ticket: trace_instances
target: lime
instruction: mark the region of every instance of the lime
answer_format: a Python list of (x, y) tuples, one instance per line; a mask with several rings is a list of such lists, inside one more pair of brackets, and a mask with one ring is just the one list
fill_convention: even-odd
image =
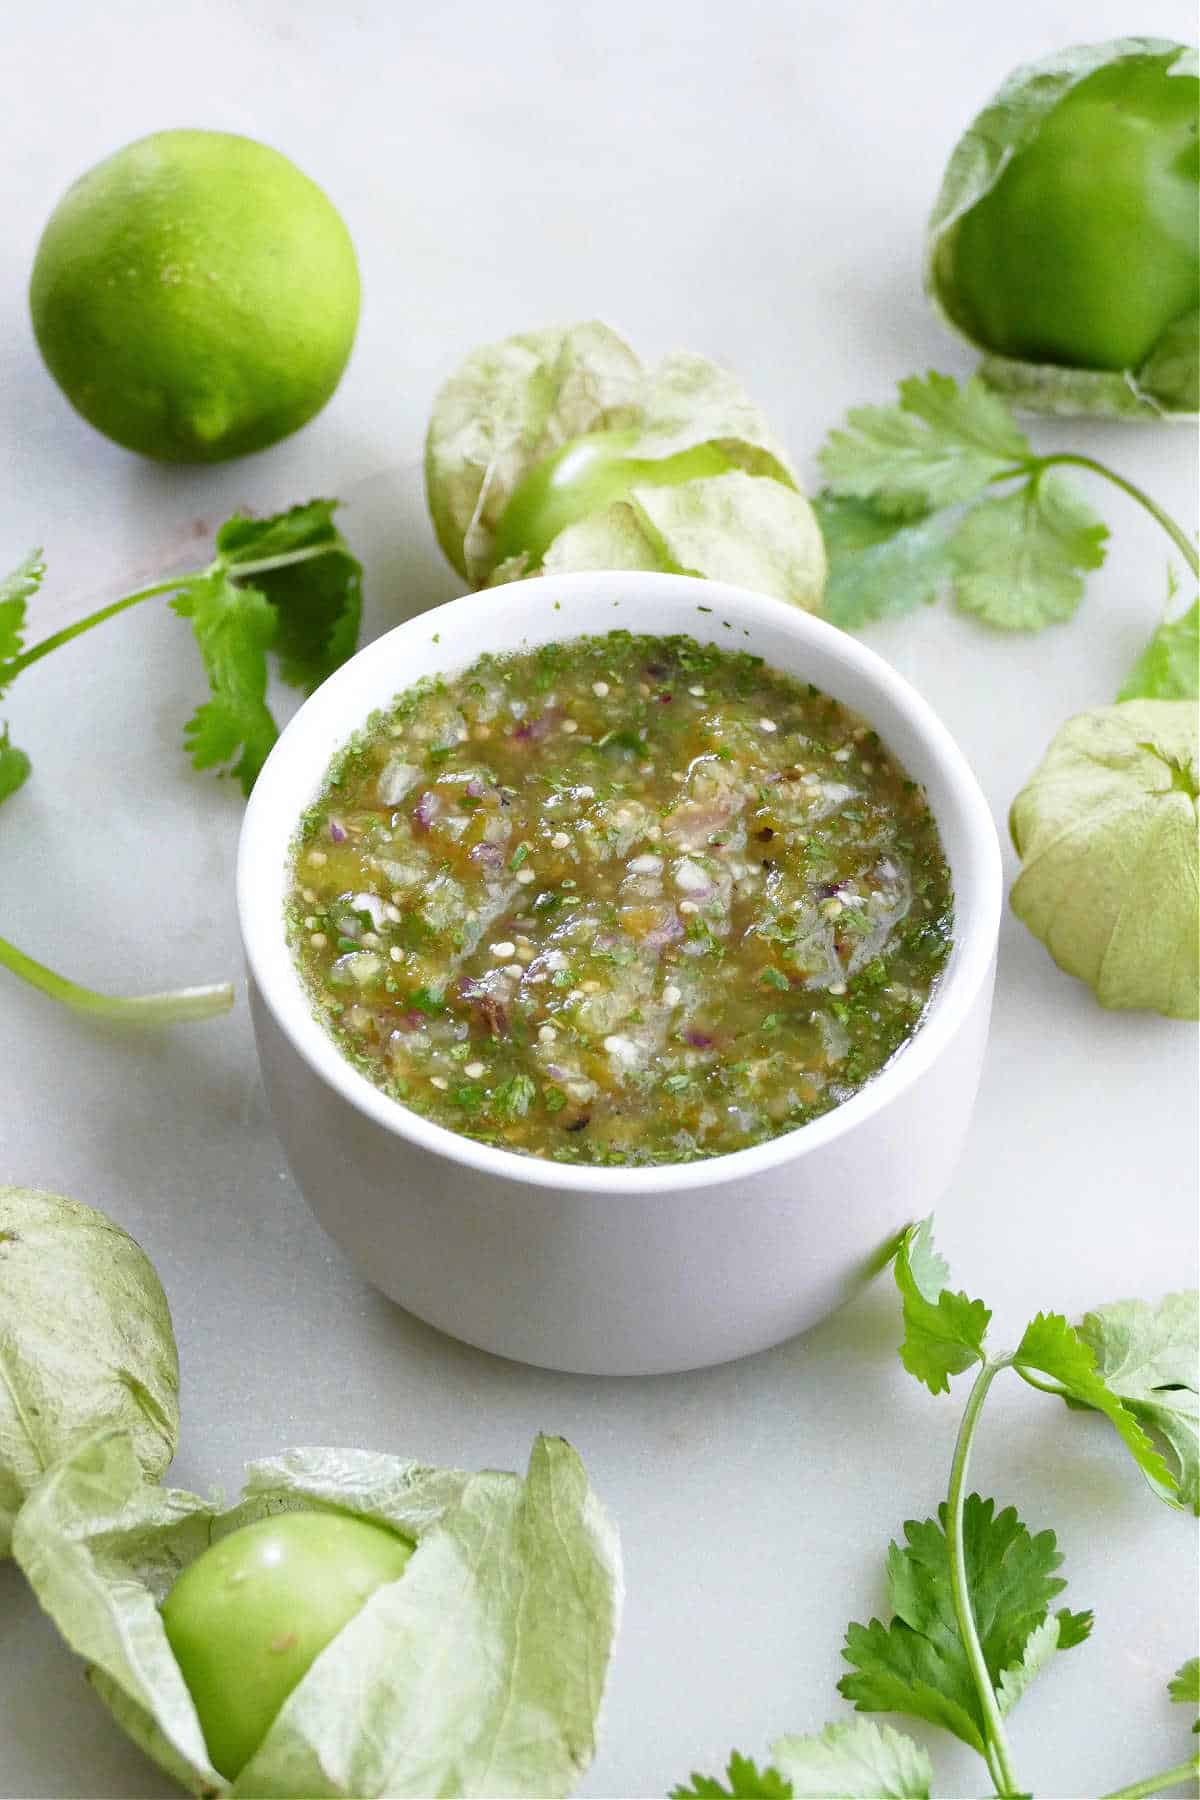
[(280, 152), (238, 134), (176, 129), (137, 140), (95, 166), (70, 187), (51, 216), (37, 249), (29, 298), (35, 334), (48, 368), (72, 404), (97, 429), (127, 448), (167, 461), (211, 462), (263, 448), (306, 424), (334, 393), (352, 348), (359, 308), (359, 279), (353, 244), (338, 212), (320, 189)]

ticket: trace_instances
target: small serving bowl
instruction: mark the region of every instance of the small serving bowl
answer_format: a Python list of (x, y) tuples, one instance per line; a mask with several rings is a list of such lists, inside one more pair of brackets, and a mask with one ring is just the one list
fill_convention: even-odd
[[(879, 1264), (898, 1231), (941, 1199), (961, 1150), (977, 1089), (990, 1009), (1001, 902), (1001, 858), (991, 814), (967, 762), (928, 705), (885, 661), (850, 636), (786, 604), (732, 587), (663, 573), (591, 573), (524, 581), (452, 601), (404, 623), (350, 659), (297, 713), (270, 754), (247, 807), (239, 851), (238, 901), (259, 1054), (272, 1115), (292, 1170), (317, 1218), (379, 1287), (413, 1313), (469, 1343), (529, 1363), (580, 1373), (629, 1374), (675, 1371), (741, 1357), (803, 1330), (845, 1300)], [(423, 676), (461, 671), (485, 651), (504, 652), (619, 628), (656, 635), (679, 634), (760, 655), (772, 667), (813, 683), (863, 716), (928, 795), (952, 875), (955, 913), (953, 949), (917, 1032), (880, 1073), (834, 1111), (765, 1144), (693, 1163), (635, 1169), (573, 1166), (497, 1149), (452, 1132), (393, 1101), (348, 1062), (315, 1016), (285, 938), (289, 849), (301, 815), (320, 792), (331, 759), (369, 716)]]

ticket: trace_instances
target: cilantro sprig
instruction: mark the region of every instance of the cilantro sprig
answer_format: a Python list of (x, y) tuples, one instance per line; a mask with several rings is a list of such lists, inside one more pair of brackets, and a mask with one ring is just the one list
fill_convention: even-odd
[(1200, 600), (1196, 600), (1188, 611), (1176, 618), (1162, 621), (1132, 668), (1117, 697), (1120, 702), (1134, 699), (1195, 700), (1200, 697)]
[[(1028, 1795), (1016, 1776), (1006, 1720), (1029, 1685), (1061, 1653), (1082, 1644), (1091, 1632), (1092, 1614), (1056, 1605), (1066, 1585), (1054, 1532), (1030, 1530), (1013, 1509), (966, 1490), (970, 1456), (992, 1382), (1008, 1370), (1074, 1408), (1102, 1413), (1112, 1423), (1152, 1491), (1176, 1508), (1200, 1512), (1200, 1406), (1196, 1357), (1200, 1304), (1196, 1293), (1170, 1295), (1156, 1307), (1132, 1300), (1097, 1309), (1073, 1327), (1062, 1314), (1040, 1313), (1026, 1327), (1015, 1349), (996, 1353), (987, 1343), (991, 1314), (983, 1301), (954, 1290), (926, 1219), (904, 1234), (893, 1263), (905, 1328), (899, 1355), (906, 1370), (938, 1396), (960, 1375), (975, 1371), (951, 1463), (947, 1495), (933, 1518), (905, 1523), (903, 1543), (891, 1543), (886, 1557), (891, 1620), (848, 1625), (842, 1655), (850, 1667), (837, 1686), (859, 1713), (906, 1714), (950, 1732), (984, 1758), (998, 1796)], [(819, 1734), (780, 1738), (764, 1768), (735, 1752), (723, 1781), (696, 1773), (672, 1800), (791, 1800), (836, 1794), (848, 1800), (928, 1800), (934, 1777), (929, 1757), (911, 1738), (891, 1727), (857, 1719), (827, 1725)], [(1107, 1800), (1140, 1800), (1200, 1773), (1200, 1753), (1110, 1795)], [(1169, 1682), (1172, 1699), (1200, 1706), (1200, 1665), (1192, 1658)]]
[(827, 485), (815, 503), (830, 560), (824, 611), (845, 629), (912, 610), (950, 588), (960, 607), (1000, 630), (1036, 630), (1071, 617), (1083, 596), (1086, 575), (1103, 564), (1108, 529), (1063, 470), (1076, 469), (1104, 479), (1142, 506), (1164, 529), (1194, 575), (1200, 577), (1196, 547), (1173, 519), (1144, 491), (1094, 458), (1071, 452), (1038, 455), (999, 395), (977, 375), (963, 382), (934, 372), (900, 381), (896, 404), (855, 407), (827, 440), (818, 457)]
[[(168, 598), (175, 613), (190, 620), (210, 693), (183, 728), (184, 744), (195, 767), (232, 773), (248, 795), (279, 731), (266, 699), (270, 652), (284, 681), (310, 693), (352, 653), (357, 643), (362, 603), (362, 570), (332, 518), (338, 502), (318, 499), (263, 520), (235, 515), (217, 531), (212, 561), (192, 572), (170, 576), (112, 602), (26, 649), (24, 642), (27, 609), (46, 573), (41, 551), (33, 551), (0, 585), (0, 698), (26, 670), (109, 619), (154, 598)], [(232, 1005), (233, 989), (225, 983), (130, 998), (103, 995), (73, 983), (0, 938), (0, 965), (74, 1010), (109, 1019), (160, 1023), (213, 1016)], [(22, 787), (32, 771), (29, 755), (12, 743), (8, 724), (0, 721), (0, 804)]]

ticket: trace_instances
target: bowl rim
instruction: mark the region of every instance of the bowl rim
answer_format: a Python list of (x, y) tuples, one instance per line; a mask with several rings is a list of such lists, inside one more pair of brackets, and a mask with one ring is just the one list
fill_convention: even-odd
[[(654, 635), (654, 598), (677, 597), (711, 612), (735, 612), (741, 625), (791, 632), (800, 648), (812, 643), (857, 675), (904, 717), (940, 771), (963, 828), (963, 855), (955, 869), (956, 925), (951, 956), (917, 1029), (888, 1063), (849, 1098), (815, 1120), (758, 1145), (689, 1162), (626, 1168), (566, 1163), (487, 1145), (438, 1124), (390, 1097), (351, 1064), (313, 1012), (287, 944), (281, 915), (274, 915), (257, 879), (264, 838), (279, 839), (281, 811), (288, 846), (312, 791), (297, 791), (290, 764), (310, 733), (326, 734), (330, 719), (338, 718), (337, 742), (344, 745), (366, 721), (357, 687), (365, 664), (390, 663), (414, 637), (445, 646), (445, 672), (464, 669), (491, 645), (489, 624), (512, 611), (512, 587), (466, 594), (412, 616), (364, 646), (301, 705), (272, 748), (246, 806), (237, 856), (237, 909), (248, 973), (261, 1002), (304, 1063), (358, 1112), (393, 1134), (441, 1158), (507, 1182), (616, 1196), (660, 1194), (736, 1183), (823, 1148), (876, 1116), (918, 1082), (953, 1040), (991, 975), (1001, 917), (1002, 871), (1000, 845), (990, 809), (967, 759), (928, 702), (879, 654), (826, 621), (774, 598), (720, 582), (667, 573), (606, 571), (535, 577), (518, 585), (538, 588), (543, 603), (574, 595), (631, 603), (620, 627)], [(970, 888), (971, 909), (960, 927), (958, 894)], [(530, 645), (554, 638), (552, 630), (527, 637)], [(594, 632), (570, 628), (563, 641)], [(856, 706), (870, 722), (869, 708)]]

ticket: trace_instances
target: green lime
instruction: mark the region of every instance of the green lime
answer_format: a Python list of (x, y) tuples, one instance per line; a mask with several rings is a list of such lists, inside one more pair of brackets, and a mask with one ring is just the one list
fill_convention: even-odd
[(34, 263), (29, 295), (34, 329), (46, 365), (73, 405), (96, 428), (129, 449), (172, 462), (216, 461), (263, 448), (296, 430), (319, 411), (338, 385), (353, 343), (359, 308), (359, 273), (348, 230), (327, 196), (282, 154), (246, 137), (213, 131), (173, 129), (136, 141), (87, 171), (64, 195), (44, 230)]

